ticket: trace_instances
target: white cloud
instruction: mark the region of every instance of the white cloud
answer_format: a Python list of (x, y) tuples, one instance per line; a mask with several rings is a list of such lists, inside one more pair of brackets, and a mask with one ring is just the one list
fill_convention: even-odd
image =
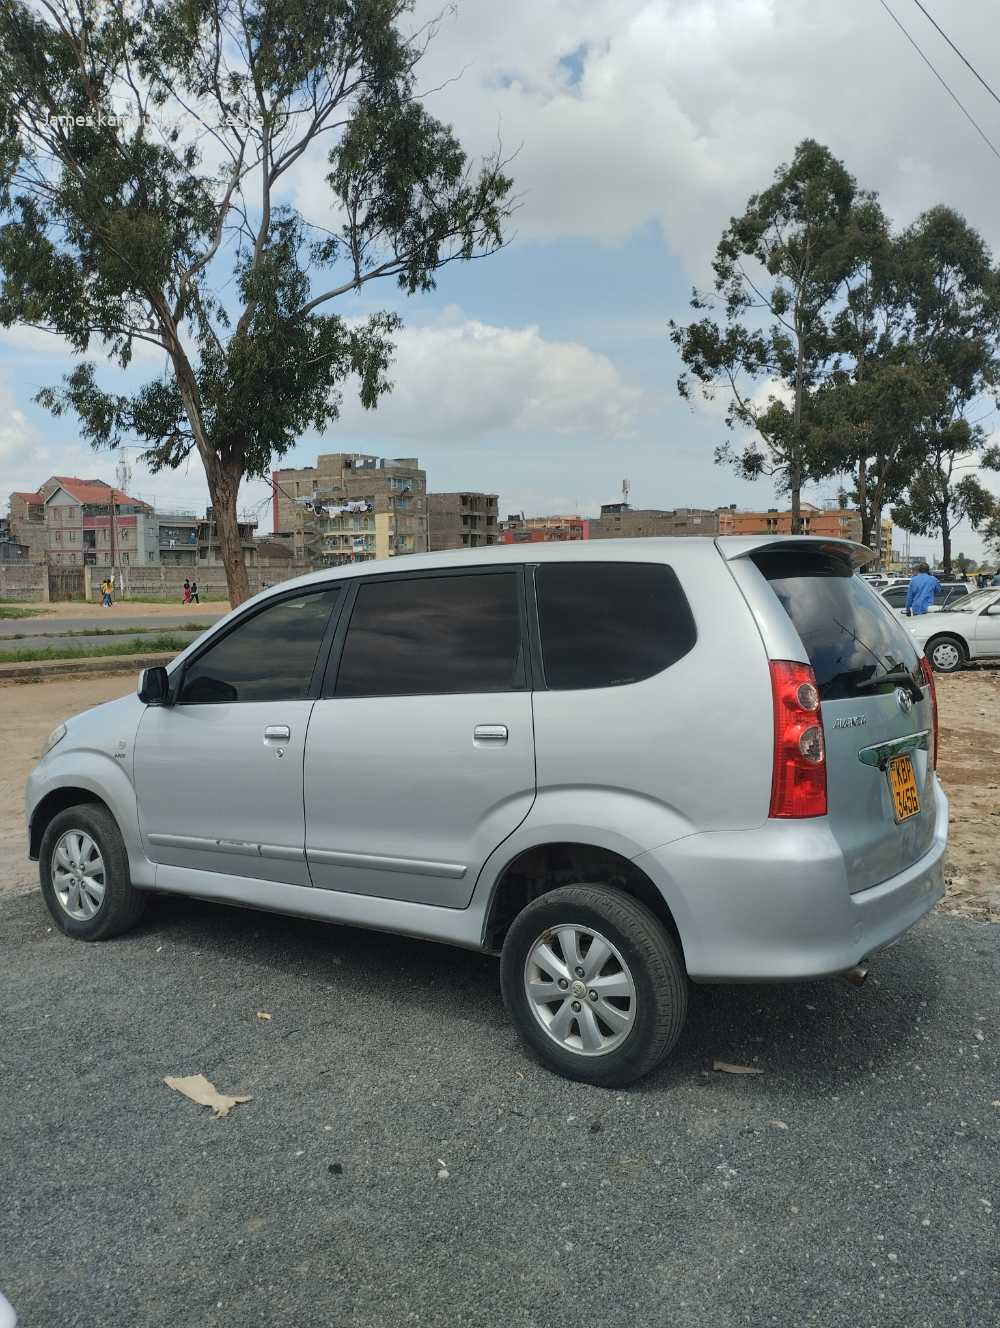
[[(769, 0), (547, 0), (508, 0), (502, 6), (467, 2), (443, 22), (420, 70), (420, 83), (429, 88), (459, 76), (427, 100), (434, 113), (453, 124), (463, 143), (477, 154), (491, 150), (499, 132), (507, 149), (521, 148), (511, 169), (524, 202), (515, 226), (526, 239), (579, 236), (615, 243), (651, 219), (661, 225), (669, 244), (699, 270), (728, 219), (808, 134), (826, 143), (903, 221), (941, 199), (960, 207), (995, 242), (1000, 241), (997, 202), (1000, 178), (988, 150), (884, 11), (869, 0), (814, 0), (808, 5)], [(915, 9), (906, 5), (903, 20), (971, 110), (996, 131), (995, 106)], [(993, 48), (994, 18), (989, 5), (951, 6), (942, 20), (958, 45), (970, 54)], [(435, 0), (419, 0), (416, 22), (440, 10)]]
[(548, 434), (619, 437), (626, 433), (640, 404), (641, 392), (608, 358), (579, 343), (547, 340), (536, 327), (500, 327), (465, 318), (452, 309), (430, 326), (408, 326), (398, 335), (391, 377), (395, 388), (374, 413), (366, 412), (346, 393), (342, 426), (357, 432), (375, 432), (393, 437), (432, 442), (469, 442), (500, 434)]

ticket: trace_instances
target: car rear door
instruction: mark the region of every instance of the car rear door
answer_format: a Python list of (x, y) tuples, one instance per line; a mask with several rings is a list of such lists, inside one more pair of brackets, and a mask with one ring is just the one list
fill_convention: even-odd
[[(906, 869), (930, 849), (936, 821), (936, 787), (933, 772), (933, 704), (917, 652), (906, 629), (906, 622), (851, 572), (853, 545), (830, 542), (809, 549), (802, 541), (780, 541), (751, 552), (750, 559), (792, 623), (816, 678), (821, 700), (826, 746), (829, 824), (844, 853), (852, 892), (872, 887)], [(902, 795), (894, 798), (893, 783)]]

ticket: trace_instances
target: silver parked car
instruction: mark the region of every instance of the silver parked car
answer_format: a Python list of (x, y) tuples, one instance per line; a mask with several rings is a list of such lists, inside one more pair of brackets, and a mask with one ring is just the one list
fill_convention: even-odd
[(917, 647), (923, 651), (937, 671), (950, 673), (962, 668), (967, 662), (1000, 658), (1000, 588), (987, 588), (968, 595), (933, 614), (915, 616), (906, 620), (907, 628)]
[(937, 724), (933, 677), (901, 621), (853, 571), (872, 555), (851, 542), (765, 537), (633, 540), (520, 545), (344, 566), (277, 586), (232, 612), (169, 665), (144, 671), (137, 694), (88, 711), (56, 729), (26, 788), (29, 837), (49, 911), (69, 936), (104, 940), (136, 923), (151, 891), (185, 894), (417, 936), (499, 954), (502, 995), (520, 1034), (551, 1069), (598, 1085), (624, 1085), (652, 1069), (677, 1041), (685, 1019), (688, 983), (807, 979), (851, 971), (918, 920), (941, 897), (948, 808), (935, 774)]

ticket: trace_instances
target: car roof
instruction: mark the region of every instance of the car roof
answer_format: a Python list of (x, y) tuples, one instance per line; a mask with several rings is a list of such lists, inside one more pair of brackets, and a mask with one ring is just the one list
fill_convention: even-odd
[(377, 559), (325, 568), (277, 583), (260, 593), (267, 596), (296, 588), (361, 577), (453, 568), (513, 564), (578, 561), (670, 562), (719, 556), (732, 561), (762, 548), (781, 546), (791, 549), (800, 544), (811, 549), (839, 554), (853, 560), (874, 556), (871, 551), (853, 541), (806, 536), (728, 536), (648, 537), (575, 541), (529, 541), (513, 544), (498, 544), (472, 549), (457, 549)]

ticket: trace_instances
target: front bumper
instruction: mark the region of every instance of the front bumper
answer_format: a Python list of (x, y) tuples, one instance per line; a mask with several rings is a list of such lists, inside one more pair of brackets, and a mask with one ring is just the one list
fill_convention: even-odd
[(657, 884), (674, 914), (690, 978), (706, 982), (746, 982), (809, 979), (841, 973), (897, 938), (929, 911), (944, 894), (943, 860), (947, 841), (948, 800), (935, 779), (936, 813), (934, 836), (929, 851), (901, 873), (869, 889), (852, 894), (842, 853), (825, 821), (771, 822), (750, 831), (693, 835), (639, 856), (635, 861)]

